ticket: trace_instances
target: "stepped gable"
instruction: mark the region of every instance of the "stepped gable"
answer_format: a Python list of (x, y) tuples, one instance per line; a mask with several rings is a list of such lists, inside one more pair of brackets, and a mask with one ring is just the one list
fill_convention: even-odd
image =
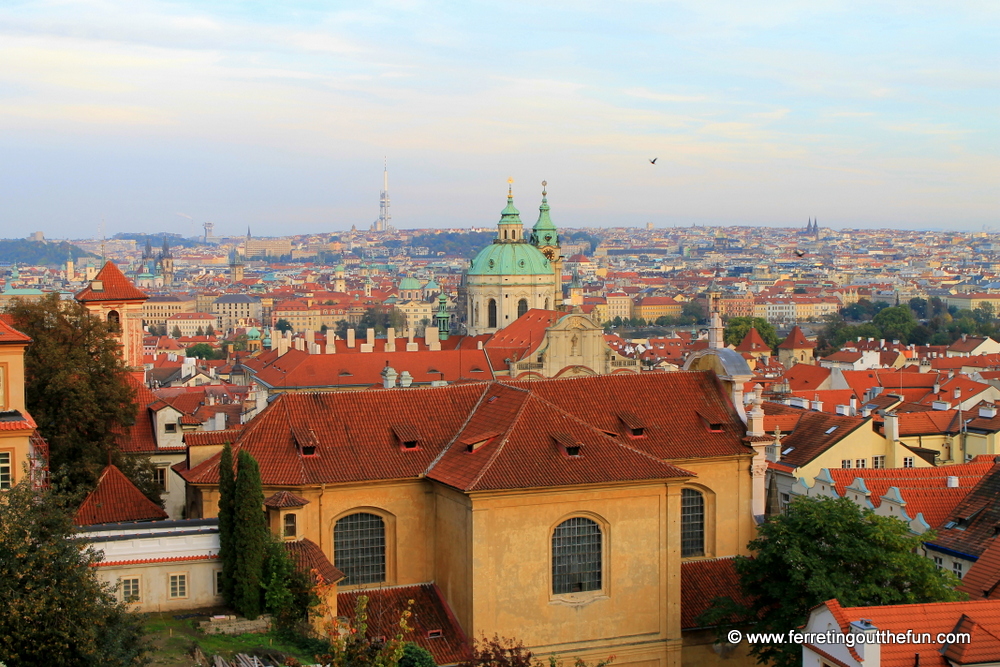
[[(633, 447), (663, 460), (752, 454), (752, 450), (743, 443), (745, 427), (722, 385), (712, 371), (680, 371), (671, 373), (625, 374), (574, 378), (510, 382), (511, 386), (523, 388), (563, 410), (568, 414), (603, 432), (614, 434)], [(634, 437), (619, 414), (627, 411), (641, 420), (644, 425), (642, 436)], [(712, 424), (720, 426), (718, 430), (711, 429)]]
[(83, 501), (74, 518), (74, 523), (79, 526), (132, 521), (142, 521), (166, 519), (168, 515), (165, 511), (149, 499), (114, 465), (107, 465), (101, 474), (97, 486)]
[(801, 349), (815, 349), (816, 343), (807, 339), (800, 327), (797, 324), (789, 333), (787, 337), (778, 345), (778, 349), (794, 350)]
[(403, 641), (411, 641), (430, 652), (438, 665), (448, 665), (462, 662), (471, 657), (470, 643), (457, 620), (448, 606), (436, 584), (405, 585), (352, 591), (337, 594), (337, 613), (353, 618), (358, 598), (363, 595), (368, 597), (367, 611), (369, 636), (393, 637), (397, 632), (400, 616), (412, 599), (412, 615), (408, 622), (412, 629), (403, 636)]
[(618, 481), (694, 476), (689, 472), (663, 462), (584, 423), (525, 390), (497, 384), (485, 394), (465, 426), (427, 473), (428, 477), (463, 491), (473, 491), (574, 485)]
[[(77, 293), (75, 297), (78, 302), (112, 301), (144, 301), (148, 299), (148, 295), (138, 289), (134, 285), (118, 268), (113, 262), (107, 261), (92, 281), (84, 289)], [(95, 289), (95, 285), (100, 285), (103, 289)]]

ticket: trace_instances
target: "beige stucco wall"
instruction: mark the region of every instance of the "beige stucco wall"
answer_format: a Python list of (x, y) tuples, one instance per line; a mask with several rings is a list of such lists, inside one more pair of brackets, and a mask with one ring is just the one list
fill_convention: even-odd
[[(179, 610), (222, 605), (222, 597), (215, 594), (215, 573), (221, 570), (221, 563), (216, 559), (161, 563), (120, 565), (115, 564), (96, 567), (99, 579), (115, 587), (122, 578), (138, 577), (140, 581), (141, 600), (129, 605), (132, 610), (142, 612), (155, 612)], [(187, 574), (187, 597), (173, 599), (169, 598), (171, 574)], [(120, 589), (117, 596), (122, 600)]]

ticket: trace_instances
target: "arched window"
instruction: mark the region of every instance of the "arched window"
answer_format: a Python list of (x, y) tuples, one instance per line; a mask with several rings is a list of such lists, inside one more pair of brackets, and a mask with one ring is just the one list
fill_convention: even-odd
[(544, 303), (544, 308), (547, 310), (551, 309), (550, 308), (550, 304), (549, 299), (550, 298), (546, 297)]
[(681, 557), (703, 556), (705, 552), (705, 505), (704, 496), (698, 491), (691, 489), (682, 489), (681, 542)]
[(495, 299), (490, 299), (488, 302), (488, 328), (497, 328), (497, 305)]
[(120, 331), (121, 327), (120, 320), (120, 315), (117, 311), (113, 310), (107, 313), (107, 321), (113, 331)]
[(360, 512), (343, 517), (334, 524), (334, 546), (335, 566), (345, 574), (343, 585), (378, 583), (385, 581), (386, 566), (385, 541), (385, 525), (383, 519), (375, 514)]
[(517, 311), (518, 317), (522, 316), (527, 312), (528, 308), (528, 303), (526, 299), (523, 298), (518, 301)]
[(284, 515), (284, 537), (295, 537), (297, 533), (296, 514), (292, 513)]
[(602, 589), (602, 534), (599, 525), (594, 521), (585, 517), (573, 517), (559, 524), (553, 532), (552, 541), (553, 594), (562, 594), (598, 590)]

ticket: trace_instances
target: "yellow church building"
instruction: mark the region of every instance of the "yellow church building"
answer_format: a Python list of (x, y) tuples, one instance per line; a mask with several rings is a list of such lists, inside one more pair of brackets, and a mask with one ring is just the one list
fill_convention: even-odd
[[(313, 541), (346, 577), (339, 585), (342, 598), (363, 591), (375, 598), (423, 592), (435, 598), (422, 607), (421, 645), (449, 641), (449, 633), (467, 638), (498, 635), (522, 640), (536, 655), (596, 661), (615, 655), (615, 665), (650, 667), (713, 664), (720, 659), (710, 633), (683, 635), (682, 567), (743, 553), (754, 532), (751, 466), (755, 454), (729, 392), (710, 370), (502, 382), (474, 382), (431, 388), (283, 394), (242, 430), (190, 436), (188, 460), (174, 468), (188, 481), (188, 517), (217, 516), (219, 454), (225, 441), (252, 454), (260, 464), (265, 497), (285, 490), (301, 500), (274, 519), (293, 534)], [(451, 629), (427, 627), (427, 618), (448, 618)], [(700, 590), (687, 588), (683, 596), (697, 598)]]

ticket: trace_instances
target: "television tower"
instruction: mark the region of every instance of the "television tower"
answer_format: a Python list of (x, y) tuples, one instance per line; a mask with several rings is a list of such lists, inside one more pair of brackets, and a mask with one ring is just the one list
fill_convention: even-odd
[(375, 232), (385, 232), (392, 231), (391, 220), (391, 216), (389, 212), (390, 201), (388, 191), (387, 159), (384, 164), (383, 181), (383, 187), (380, 194), (380, 212), (379, 217), (373, 226)]

